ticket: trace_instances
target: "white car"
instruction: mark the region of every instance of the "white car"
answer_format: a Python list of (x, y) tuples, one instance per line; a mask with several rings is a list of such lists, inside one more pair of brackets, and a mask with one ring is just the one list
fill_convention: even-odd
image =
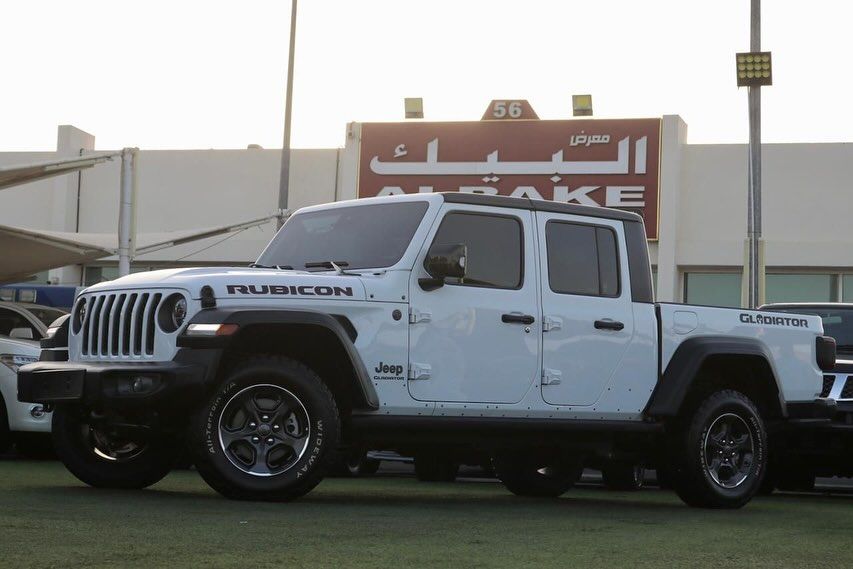
[(0, 452), (6, 450), (16, 440), (19, 450), (25, 454), (38, 454), (48, 442), (44, 434), (50, 433), (51, 418), (42, 405), (31, 403), (20, 403), (17, 399), (17, 371), (20, 366), (37, 361), (40, 353), (39, 340), (47, 334), (49, 324), (66, 312), (58, 309), (37, 305), (17, 303), (0, 302), (0, 367)]

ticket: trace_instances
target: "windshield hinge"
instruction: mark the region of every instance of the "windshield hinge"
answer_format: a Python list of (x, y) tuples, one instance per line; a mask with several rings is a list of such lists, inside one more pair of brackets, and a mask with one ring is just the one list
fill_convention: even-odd
[(558, 370), (545, 368), (542, 374), (542, 385), (557, 385), (561, 383), (561, 371)]
[(553, 330), (557, 330), (562, 328), (562, 319), (557, 317), (545, 316), (543, 319), (542, 328), (543, 326), (543, 332), (548, 332)]
[(422, 312), (418, 310), (414, 309), (410, 307), (409, 312), (409, 320), (410, 324), (413, 324), (421, 322), (429, 322), (431, 319), (431, 312)]

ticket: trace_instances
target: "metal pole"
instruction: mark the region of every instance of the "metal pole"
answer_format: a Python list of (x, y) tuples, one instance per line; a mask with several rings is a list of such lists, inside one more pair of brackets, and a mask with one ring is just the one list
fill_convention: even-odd
[[(749, 120), (749, 176), (748, 199), (748, 256), (749, 260), (748, 303), (748, 308), (756, 308), (760, 302), (761, 265), (760, 260), (760, 242), (762, 235), (761, 200), (761, 102), (759, 86), (750, 86), (748, 90)], [(760, 30), (760, 0), (751, 0), (750, 52), (757, 52), (761, 51)]]
[(118, 272), (120, 277), (128, 275), (130, 271), (132, 244), (133, 207), (134, 181), (134, 161), (137, 149), (133, 148), (124, 148), (121, 153), (120, 196), (118, 232), (118, 251), (119, 261)]
[[(289, 178), (291, 155), (290, 143), (291, 137), (291, 122), (293, 79), (297, 10), (297, 0), (292, 0), (291, 20), (286, 91), (286, 100), (283, 141), (280, 171), (280, 181), (278, 207), (282, 211), (288, 209)], [(284, 222), (280, 218), (278, 224), (279, 229)]]

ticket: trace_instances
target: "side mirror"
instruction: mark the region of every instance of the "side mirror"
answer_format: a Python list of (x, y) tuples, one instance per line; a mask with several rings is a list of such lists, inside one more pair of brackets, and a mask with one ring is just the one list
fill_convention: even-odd
[(426, 271), (431, 277), (419, 279), (420, 286), (427, 291), (434, 290), (444, 285), (445, 278), (455, 278), (462, 279), (466, 276), (467, 258), (467, 246), (463, 244), (455, 244), (434, 247), (430, 249), (424, 263)]
[(34, 338), (32, 329), (27, 327), (22, 327), (20, 328), (14, 328), (10, 330), (9, 337), (15, 339), (33, 340)]

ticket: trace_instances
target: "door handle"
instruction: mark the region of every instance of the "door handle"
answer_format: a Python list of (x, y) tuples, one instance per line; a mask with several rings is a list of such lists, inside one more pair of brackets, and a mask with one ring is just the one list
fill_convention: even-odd
[(533, 324), (535, 320), (534, 316), (520, 313), (508, 313), (502, 315), (501, 319), (503, 323), (518, 323), (528, 325)]
[(624, 329), (624, 325), (622, 322), (606, 319), (602, 320), (596, 320), (594, 323), (594, 327), (597, 329), (611, 330), (618, 331)]

